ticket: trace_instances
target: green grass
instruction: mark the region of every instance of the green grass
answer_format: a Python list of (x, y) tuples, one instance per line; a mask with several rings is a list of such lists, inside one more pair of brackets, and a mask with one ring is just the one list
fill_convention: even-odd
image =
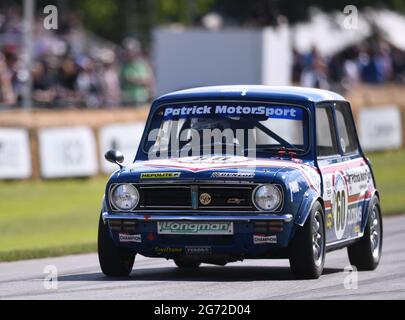
[(381, 195), (381, 202), (383, 213), (387, 215), (405, 213), (405, 150), (401, 150), (399, 151), (395, 151), (380, 153), (374, 153), (368, 155), (372, 163), (374, 173), (376, 178), (377, 186)]
[[(107, 177), (100, 177), (92, 179), (78, 179), (38, 182), (27, 181), (17, 182), (0, 182), (0, 261), (8, 261), (80, 253), (93, 252), (96, 248), (97, 229), (101, 200)], [(381, 193), (383, 211), (385, 215), (405, 213), (405, 150), (391, 152), (370, 154), (378, 186)]]
[(102, 196), (107, 178), (102, 177), (93, 179), (83, 179), (37, 182), (0, 182), (0, 261), (8, 261), (26, 258), (33, 258), (63, 255), (71, 253), (81, 253), (94, 251), (96, 247), (97, 229)]

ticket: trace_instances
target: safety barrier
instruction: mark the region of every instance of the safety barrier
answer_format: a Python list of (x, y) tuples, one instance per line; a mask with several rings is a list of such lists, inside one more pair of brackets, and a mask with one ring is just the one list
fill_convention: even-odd
[[(137, 149), (149, 108), (123, 108), (111, 110), (34, 110), (30, 112), (19, 110), (6, 110), (0, 112), (0, 180), (37, 179), (47, 179), (73, 177), (86, 177), (109, 173), (114, 169), (114, 165), (106, 162), (103, 156), (106, 151), (113, 148), (118, 149), (123, 152), (126, 157), (126, 162), (131, 162)], [(402, 147), (405, 136), (404, 126), (405, 102), (403, 98), (403, 87), (393, 86), (389, 87), (359, 87), (346, 95), (347, 99), (351, 101), (360, 139), (365, 150), (373, 151), (377, 150), (396, 149)]]

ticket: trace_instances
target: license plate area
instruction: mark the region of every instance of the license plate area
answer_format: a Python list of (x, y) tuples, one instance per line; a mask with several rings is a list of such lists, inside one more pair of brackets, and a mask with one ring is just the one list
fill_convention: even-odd
[(157, 230), (158, 234), (183, 235), (234, 235), (234, 227), (233, 222), (223, 222), (219, 221), (211, 222), (203, 222), (195, 221), (197, 222), (183, 221), (159, 221), (157, 224)]

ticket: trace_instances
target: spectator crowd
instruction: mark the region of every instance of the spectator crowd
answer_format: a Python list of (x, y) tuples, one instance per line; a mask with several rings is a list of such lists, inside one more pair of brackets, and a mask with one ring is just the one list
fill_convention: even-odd
[[(41, 16), (36, 18), (34, 30), (33, 61), (31, 70), (32, 80), (32, 97), (34, 105), (38, 107), (59, 107), (112, 108), (124, 105), (129, 106), (137, 106), (148, 102), (153, 97), (154, 80), (151, 66), (142, 51), (140, 43), (134, 38), (126, 38), (120, 47), (85, 32), (80, 19), (76, 13), (70, 13), (59, 22), (58, 30), (45, 30)], [(21, 13), (19, 8), (11, 7), (4, 13), (0, 13), (0, 106), (12, 106), (21, 105), (24, 85), (29, 77), (27, 68), (23, 66), (24, 54), (21, 46), (23, 29)]]
[(368, 39), (361, 43), (350, 46), (339, 52), (331, 56), (326, 58), (321, 55), (315, 46), (307, 53), (301, 54), (296, 51), (293, 54), (293, 79), (294, 83), (309, 87), (316, 87), (326, 89), (330, 89), (342, 92), (360, 83), (376, 85), (391, 83), (405, 84), (405, 51), (402, 51), (382, 39)]
[[(120, 47), (84, 31), (79, 14), (70, 13), (61, 18), (57, 30), (46, 30), (43, 25), (43, 18), (39, 16), (35, 19), (34, 34), (33, 61), (31, 70), (27, 70), (23, 63), (25, 53), (22, 47), (22, 19), (20, 7), (9, 7), (4, 13), (0, 13), (0, 107), (5, 106), (12, 107), (21, 105), (25, 85), (30, 72), (32, 77), (32, 98), (35, 106), (54, 108), (62, 107), (111, 108), (122, 106), (137, 106), (149, 102), (154, 94), (154, 79), (152, 69), (138, 41), (134, 38), (126, 38)], [(308, 53), (300, 53), (294, 49), (293, 56), (292, 78), (295, 84), (310, 87), (317, 87), (342, 92), (360, 83), (373, 84), (384, 84), (390, 82), (405, 84), (405, 52), (383, 40), (374, 37), (359, 44), (353, 45), (329, 57), (322, 56), (315, 46)]]

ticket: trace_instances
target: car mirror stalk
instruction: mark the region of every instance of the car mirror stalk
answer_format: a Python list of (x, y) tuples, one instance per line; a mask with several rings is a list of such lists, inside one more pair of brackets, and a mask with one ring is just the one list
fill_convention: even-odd
[(110, 162), (113, 163), (117, 164), (120, 168), (121, 170), (123, 167), (122, 163), (124, 162), (124, 156), (120, 151), (116, 150), (110, 150), (105, 153), (105, 159)]

